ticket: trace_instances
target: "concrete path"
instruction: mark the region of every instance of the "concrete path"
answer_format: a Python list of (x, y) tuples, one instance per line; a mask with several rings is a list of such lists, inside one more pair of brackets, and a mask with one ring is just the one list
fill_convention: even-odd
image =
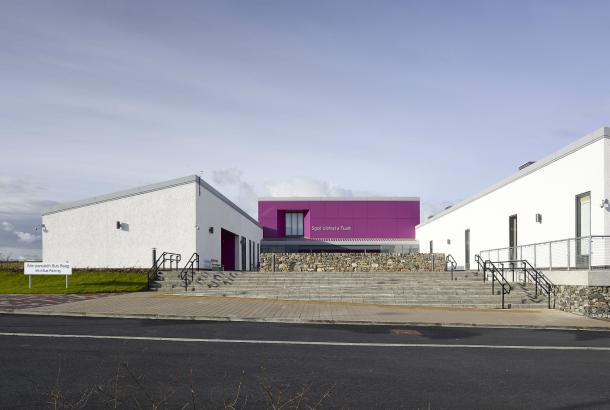
[(541, 309), (537, 310), (511, 310), (456, 308), (434, 308), (374, 305), (328, 302), (310, 302), (199, 296), (177, 296), (148, 292), (140, 292), (31, 308), (13, 309), (2, 308), (0, 312), (8, 313), (87, 316), (201, 320), (245, 321), (300, 323), (340, 323), (461, 326), (514, 327), (592, 329), (610, 330), (610, 321), (596, 320), (556, 310)]

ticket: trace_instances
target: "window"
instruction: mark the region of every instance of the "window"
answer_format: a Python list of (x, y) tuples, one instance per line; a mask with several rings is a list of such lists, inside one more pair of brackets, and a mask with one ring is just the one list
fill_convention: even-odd
[(303, 230), (303, 226), (304, 212), (285, 212), (285, 235), (295, 237), (303, 237), (304, 235)]
[(591, 234), (591, 193), (587, 192), (576, 196), (576, 259), (577, 267), (583, 268), (588, 267), (590, 260), (589, 256), (590, 254), (590, 240), (589, 238)]

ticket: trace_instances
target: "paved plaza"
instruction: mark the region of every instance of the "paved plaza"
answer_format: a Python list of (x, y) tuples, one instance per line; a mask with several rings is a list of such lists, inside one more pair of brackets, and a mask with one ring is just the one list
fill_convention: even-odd
[(299, 323), (338, 323), (469, 326), (610, 329), (610, 321), (592, 319), (557, 310), (542, 309), (530, 310), (526, 309), (510, 310), (488, 309), (415, 307), (374, 305), (315, 301), (315, 302), (200, 296), (180, 296), (150, 292), (141, 292), (101, 297), (91, 297), (79, 295), (79, 300), (65, 299), (64, 303), (41, 305), (34, 307), (23, 307), (9, 308), (5, 306), (0, 310), (6, 313), (89, 316), (100, 317), (124, 317), (170, 319), (276, 322)]

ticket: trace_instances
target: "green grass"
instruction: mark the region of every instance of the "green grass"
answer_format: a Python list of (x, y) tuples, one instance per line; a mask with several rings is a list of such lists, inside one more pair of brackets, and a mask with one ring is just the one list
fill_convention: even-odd
[(55, 275), (32, 275), (32, 289), (28, 289), (28, 276), (24, 275), (23, 271), (9, 270), (3, 270), (0, 265), (0, 294), (57, 294), (80, 293), (96, 293), (135, 292), (145, 290), (147, 286), (147, 275), (142, 273), (115, 271), (82, 271), (74, 270), (73, 274), (69, 276), (69, 287), (65, 289), (65, 276)]

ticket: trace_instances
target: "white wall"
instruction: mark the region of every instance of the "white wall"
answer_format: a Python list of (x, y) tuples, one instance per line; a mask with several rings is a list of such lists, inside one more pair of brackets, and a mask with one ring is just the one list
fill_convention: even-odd
[[(200, 263), (203, 269), (205, 262), (214, 259), (221, 261), (221, 229), (227, 230), (239, 236), (260, 244), (262, 237), (262, 229), (258, 225), (217, 196), (210, 192), (202, 186), (198, 193), (197, 204), (197, 223), (200, 229), (197, 232), (197, 251), (200, 256)], [(239, 242), (237, 242), (235, 259), (236, 263), (236, 269), (241, 269), (241, 248)], [(249, 245), (246, 241), (246, 263), (249, 271)], [(209, 227), (214, 227), (214, 234), (209, 234)]]
[[(43, 260), (47, 262), (69, 262), (76, 267), (110, 268), (128, 267), (149, 268), (152, 264), (152, 248), (156, 246), (158, 254), (164, 251), (181, 253), (183, 258), (187, 258), (195, 251), (196, 231), (196, 184), (193, 182), (182, 185), (62, 211), (42, 216), (46, 230), (43, 234)], [(116, 229), (116, 221), (123, 222), (124, 229)]]
[[(428, 252), (430, 240), (433, 240), (434, 251), (452, 254), (459, 265), (465, 265), (465, 252), (464, 231), (470, 228), (470, 266), (477, 268), (473, 257), (482, 250), (509, 247), (509, 216), (516, 214), (518, 218), (518, 245), (575, 237), (575, 195), (591, 191), (591, 235), (610, 235), (609, 209), (600, 209), (600, 202), (610, 194), (608, 159), (610, 152), (607, 138), (603, 138), (584, 147), (475, 200), (416, 227), (416, 235), (422, 252)], [(542, 224), (535, 223), (536, 213), (542, 214)], [(449, 238), (452, 244), (446, 244)]]

